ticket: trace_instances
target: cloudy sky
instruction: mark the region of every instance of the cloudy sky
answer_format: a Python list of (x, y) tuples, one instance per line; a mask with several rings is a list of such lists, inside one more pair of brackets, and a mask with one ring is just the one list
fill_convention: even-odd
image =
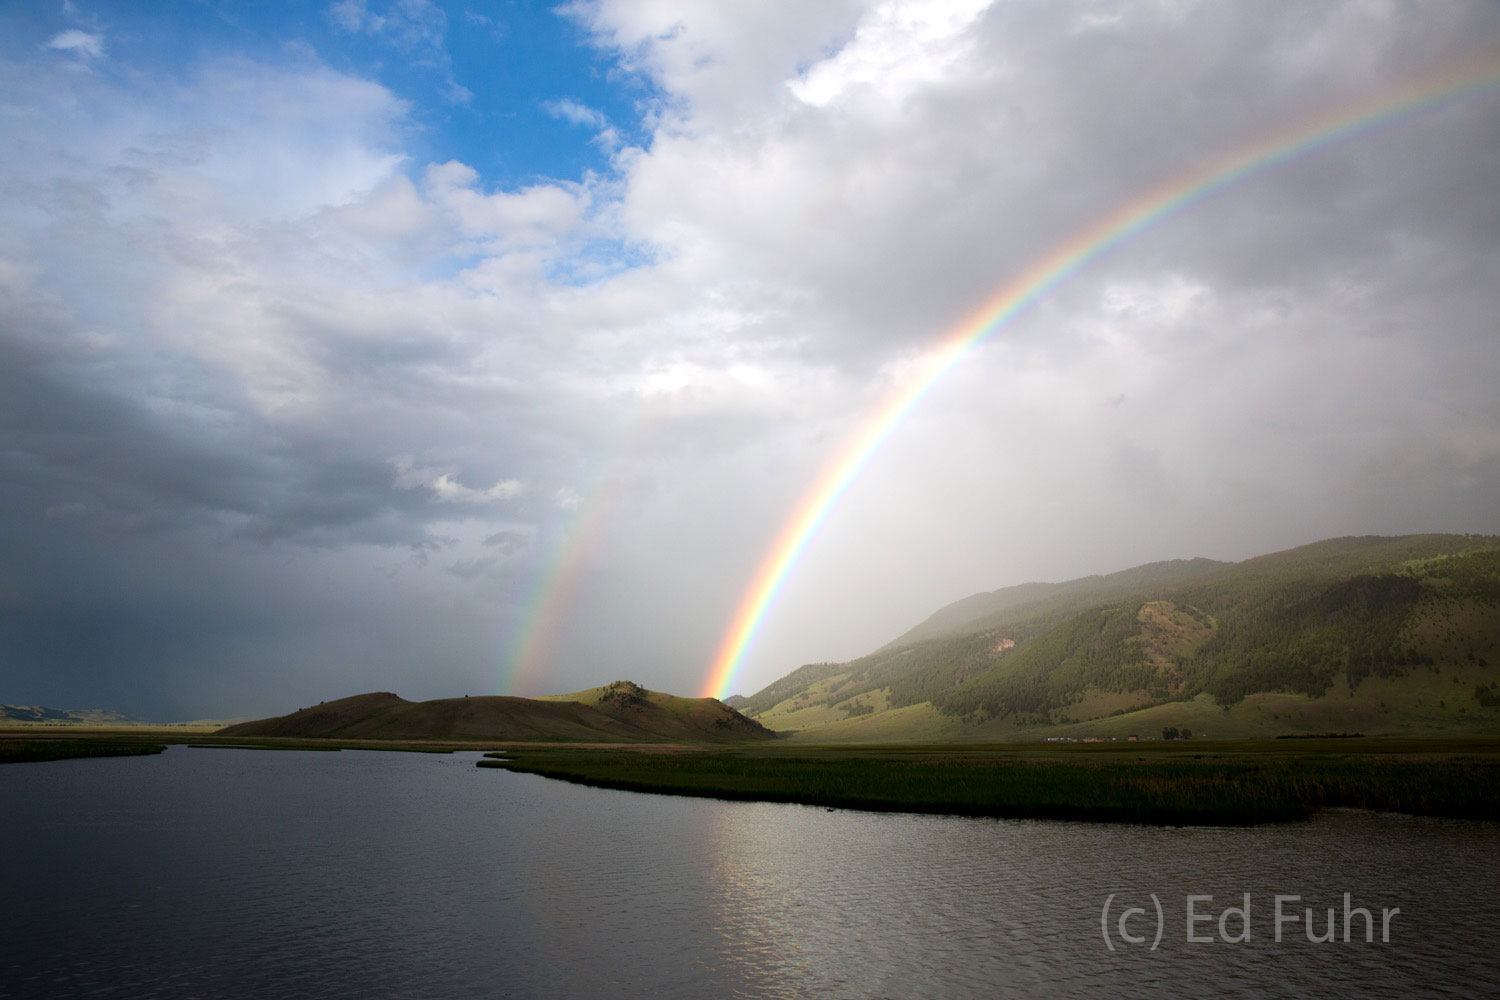
[[(816, 476), (953, 326), (1037, 257), (1141, 192), (1255, 140), (1471, 60), (1500, 59), (1500, 4), (1342, 0), (1279, 4), (1169, 0), (743, 3), (601, 0), (561, 5), (370, 0), (279, 4), (274, 15), (220, 0), (119, 3), (7, 4), (0, 16), (0, 702), (117, 709), (156, 719), (269, 714), (365, 690), (412, 697), (569, 691), (626, 676), (654, 688), (695, 694), (761, 559)], [(802, 663), (862, 655), (966, 593), (1198, 555), (1232, 560), (1333, 535), (1500, 529), (1500, 88), (1445, 102), (1255, 173), (1100, 258), (966, 358), (894, 433), (813, 541), (770, 612), (734, 686), (748, 693)]]

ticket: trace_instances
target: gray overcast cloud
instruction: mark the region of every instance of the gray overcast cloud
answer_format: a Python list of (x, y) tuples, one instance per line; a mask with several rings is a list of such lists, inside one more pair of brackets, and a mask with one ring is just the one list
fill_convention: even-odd
[[(566, 585), (515, 693), (565, 692), (627, 676), (653, 688), (695, 695), (748, 581), (802, 493), (928, 347), (1031, 260), (1140, 192), (1260, 137), (1470, 59), (1500, 58), (1500, 7), (1490, 3), (1304, 2), (684, 4), (597, 1), (566, 13), (623, 74), (648, 80), (643, 144), (606, 133), (611, 170), (490, 187), (470, 163), (424, 160), (406, 99), (296, 45), (277, 58), (205, 54), (184, 78), (118, 66), (112, 43), (5, 50), (0, 86), (0, 614), (0, 702), (115, 708), (153, 718), (267, 714), (370, 689), (416, 698), (507, 692), (510, 654), (555, 552), (567, 551)], [(1426, 109), (1262, 171), (1148, 230), (1080, 273), (974, 353), (903, 423), (814, 540), (767, 620), (736, 687), (749, 692), (803, 663), (868, 653), (947, 601), (980, 590), (1195, 555), (1236, 559), (1333, 535), (1500, 529), (1500, 88)]]

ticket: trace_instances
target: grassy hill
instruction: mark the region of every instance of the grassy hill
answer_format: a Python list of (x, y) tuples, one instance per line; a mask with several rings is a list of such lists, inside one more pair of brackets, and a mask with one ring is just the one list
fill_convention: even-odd
[(797, 740), (814, 742), (1001, 740), (1055, 735), (1146, 736), (1169, 726), (1224, 738), (1259, 738), (1301, 731), (1356, 730), (1373, 733), (1494, 733), (1500, 729), (1500, 539), (1491, 536), (1425, 535), (1335, 539), (1231, 564), (1202, 559), (1165, 562), (1059, 584), (1028, 584), (967, 598), (939, 611), (887, 646), (852, 662), (806, 665), (742, 701), (740, 710)]
[(280, 717), (244, 723), (220, 730), (219, 735), (354, 739), (427, 740), (489, 740), (593, 742), (731, 741), (771, 737), (770, 731), (713, 699), (686, 699), (649, 691), (627, 681), (586, 692), (543, 699), (498, 696), (454, 698), (411, 703), (391, 693), (362, 694), (321, 704)]
[(665, 738), (693, 740), (755, 739), (773, 735), (766, 727), (713, 698), (687, 698), (648, 690), (628, 681), (617, 681), (607, 685), (575, 693), (542, 697), (536, 700), (551, 703), (578, 703), (609, 716), (620, 723), (651, 731)]

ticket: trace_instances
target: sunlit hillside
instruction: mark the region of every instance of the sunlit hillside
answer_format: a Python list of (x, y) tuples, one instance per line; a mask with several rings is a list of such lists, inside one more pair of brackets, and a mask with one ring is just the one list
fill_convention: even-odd
[(1040, 737), (1045, 735), (1156, 736), (1167, 726), (1214, 738), (1354, 730), (1370, 733), (1486, 732), (1500, 729), (1500, 537), (1427, 535), (1334, 539), (1233, 564), (1196, 560), (1151, 564), (1127, 572), (1055, 584), (1029, 584), (967, 598), (946, 607), (881, 650), (847, 663), (806, 665), (742, 701), (739, 709), (770, 727), (805, 741), (978, 740)]

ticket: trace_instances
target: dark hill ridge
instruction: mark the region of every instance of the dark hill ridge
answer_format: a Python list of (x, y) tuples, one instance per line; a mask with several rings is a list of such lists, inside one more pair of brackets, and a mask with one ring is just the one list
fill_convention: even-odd
[(687, 698), (647, 690), (629, 681), (618, 681), (605, 686), (575, 693), (544, 697), (538, 701), (553, 704), (581, 704), (608, 715), (620, 723), (650, 730), (664, 738), (690, 740), (723, 740), (763, 738), (772, 735), (769, 729), (724, 703), (712, 698)]
[(573, 696), (543, 699), (496, 696), (453, 698), (411, 703), (390, 692), (361, 694), (302, 709), (289, 715), (231, 726), (219, 731), (219, 735), (312, 738), (416, 740), (494, 740), (548, 742), (639, 742), (694, 741), (721, 742), (771, 737), (771, 731), (713, 699), (682, 699), (649, 691), (626, 681), (597, 691), (616, 690), (621, 695), (595, 704), (583, 704)]

